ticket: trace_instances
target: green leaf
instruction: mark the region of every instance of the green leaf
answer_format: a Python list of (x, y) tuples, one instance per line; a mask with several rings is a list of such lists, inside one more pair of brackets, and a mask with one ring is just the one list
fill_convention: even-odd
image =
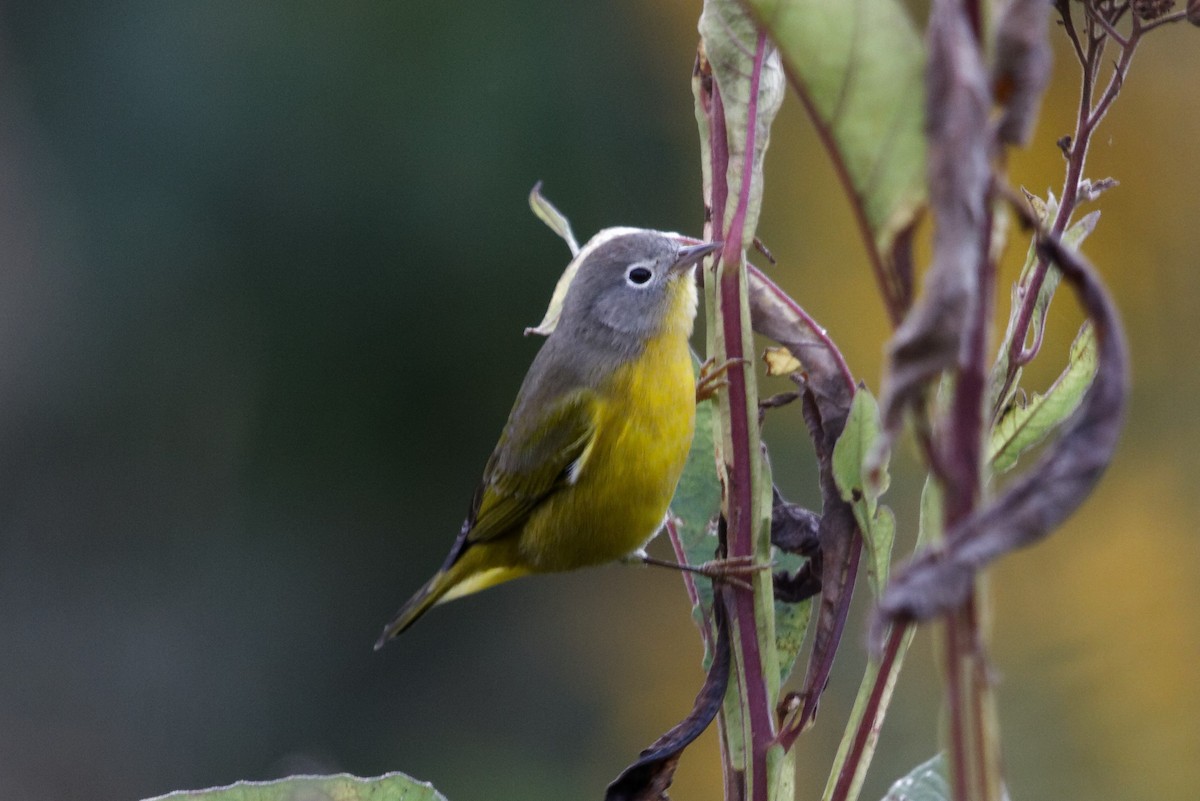
[(885, 447), (878, 406), (872, 394), (861, 386), (854, 398), (845, 427), (834, 448), (833, 457), (833, 474), (842, 498), (851, 505), (868, 550), (868, 577), (874, 594), (878, 598), (887, 581), (895, 530), (895, 518), (888, 507), (879, 505), (878, 500), (888, 487), (889, 481), (888, 467), (889, 455)]
[(897, 234), (909, 226), (925, 203), (925, 141), (923, 129), (924, 53), (920, 37), (903, 4), (894, 0), (859, 0), (853, 4), (822, 0), (749, 0), (748, 5), (778, 46), (792, 82), (848, 178), (853, 200), (861, 211), (879, 253), (888, 256)]
[[(1017, 391), (1021, 370), (1017, 370), (1005, 396), (999, 397), (1009, 365), (1009, 359), (1020, 310), (1037, 262), (1036, 241), (1031, 241), (1021, 273), (1011, 292), (1009, 320), (990, 377), (989, 409), (1002, 409), (1010, 404)], [(1055, 265), (1050, 263), (1037, 296), (1027, 335), (1035, 342), (1040, 342), (1043, 335), (1049, 308), (1061, 278), (1061, 273)], [(1101, 215), (1097, 209), (1068, 227), (1062, 238), (1063, 243), (1076, 250), (1094, 229)], [(1026, 196), (1039, 219), (1045, 222), (1057, 214), (1059, 204), (1053, 193), (1049, 192), (1046, 202), (1026, 191)]]
[(941, 541), (944, 522), (942, 489), (935, 479), (930, 474), (926, 480), (920, 500), (918, 536), (914, 551), (919, 552), (929, 543)]
[[(780, 684), (784, 683), (792, 672), (804, 642), (812, 615), (814, 598), (810, 598), (797, 603), (785, 603), (775, 600), (775, 618), (776, 640), (780, 670)], [(774, 553), (773, 566), (776, 571), (782, 570), (791, 573), (798, 569), (805, 561), (803, 557), (776, 550)]]
[(188, 799), (199, 801), (445, 801), (445, 797), (427, 783), (417, 781), (401, 773), (389, 773), (375, 778), (361, 778), (346, 774), (323, 776), (299, 776), (264, 782), (238, 782), (229, 786), (193, 791), (177, 791), (145, 801), (184, 801)]
[[(759, 30), (754, 20), (739, 3), (728, 0), (706, 0), (699, 22), (705, 53), (721, 95), (728, 148), (728, 164), (726, 172), (728, 195), (725, 209), (713, 212), (723, 214), (723, 231), (729, 231), (744, 181), (750, 181), (745, 210), (742, 249), (748, 248), (753, 241), (759, 215), (763, 188), (762, 164), (769, 141), (770, 127), (782, 103), (787, 85), (778, 52), (768, 44), (763, 60), (757, 97), (752, 98), (750, 77), (754, 70), (754, 59)], [(750, 130), (749, 112), (752, 99), (755, 104), (754, 146), (750, 164), (750, 174), (745, 174), (747, 134)], [(698, 107), (697, 116), (700, 123), (703, 155), (708, 171), (708, 122)], [(710, 177), (705, 175), (705, 197), (709, 197)]]
[[(952, 796), (949, 779), (949, 768), (944, 753), (941, 753), (916, 767), (908, 774), (895, 782), (881, 801), (951, 801)], [(1010, 801), (1010, 796), (1006, 786), (1002, 786), (1000, 800)]]
[[(857, 799), (877, 745), (884, 717), (890, 704), (904, 659), (916, 632), (916, 626), (910, 626), (905, 632), (887, 675), (883, 679), (883, 687), (872, 723), (846, 797), (850, 799)], [(832, 798), (839, 778), (879, 677), (881, 666), (879, 659), (871, 657), (865, 669), (863, 677), (822, 797), (826, 801)]]
[(537, 326), (526, 328), (524, 333), (548, 336), (556, 327), (568, 289), (578, 269), (578, 258), (580, 248), (574, 236), (568, 218), (563, 214), (541, 194), (541, 182), (539, 181), (530, 192), (529, 203), (533, 213), (566, 242), (572, 254), (572, 259), (557, 282), (546, 312), (542, 320)]
[[(755, 605), (760, 631), (774, 631), (774, 653), (763, 654), (764, 672), (772, 666), (778, 667), (779, 685), (788, 677), (803, 643), (811, 610), (811, 598), (799, 604), (786, 604), (775, 599), (772, 574), (768, 571), (763, 573), (765, 587), (758, 588), (762, 595)], [(791, 555), (781, 554), (770, 544), (774, 490), (771, 462), (763, 450), (757, 477), (758, 507), (762, 515), (758, 523), (758, 541), (755, 553), (770, 554), (772, 567), (777, 570), (785, 564), (799, 567), (799, 563), (779, 557)], [(763, 619), (769, 613), (770, 620)]]
[(541, 193), (542, 184), (540, 180), (532, 189), (529, 196), (529, 202), (532, 212), (566, 242), (573, 257), (579, 254), (580, 247), (574, 235), (568, 218), (564, 215), (548, 200)]
[[(902, 639), (883, 682), (883, 687), (868, 734), (856, 766), (846, 798), (857, 799), (877, 746), (879, 734), (907, 653), (915, 636), (916, 626), (909, 626)], [(878, 681), (881, 668), (879, 659), (872, 654), (869, 659), (823, 794), (823, 801), (831, 799), (855, 738), (865, 716), (870, 698)], [(923, 490), (920, 503), (920, 522), (915, 550), (919, 553), (934, 536), (940, 538), (942, 520), (940, 486), (929, 476)], [(890, 630), (881, 638), (886, 642), (890, 634)]]
[[(812, 613), (814, 599), (810, 598), (797, 603), (787, 603), (773, 598), (775, 643), (779, 669), (779, 684), (785, 682), (791, 673), (804, 643)], [(774, 495), (770, 462), (764, 455), (761, 468), (760, 505), (766, 516), (762, 523), (762, 532), (769, 542), (771, 534), (771, 518)], [(785, 552), (772, 546), (766, 546), (771, 554), (772, 570), (791, 573), (800, 568), (806, 560), (798, 555)]]
[(1024, 405), (1012, 404), (1004, 411), (992, 430), (989, 442), (988, 457), (994, 473), (1003, 473), (1015, 466), (1020, 455), (1042, 441), (1047, 435), (1061, 424), (1077, 409), (1094, 377), (1097, 365), (1097, 344), (1093, 328), (1086, 322), (1081, 328), (1071, 347), (1066, 368), (1043, 395), (1036, 394)]
[(947, 767), (944, 755), (940, 754), (916, 767), (908, 774), (895, 782), (884, 797), (882, 801), (949, 801), (951, 795), (947, 775)]
[[(677, 519), (677, 531), (687, 564), (700, 565), (716, 557), (717, 538), (711, 524), (720, 509), (721, 493), (714, 454), (713, 423), (714, 401), (698, 403), (696, 411), (695, 432), (687, 460), (671, 504), (671, 515)], [(713, 594), (711, 582), (698, 577), (694, 582), (701, 603), (695, 613), (705, 618), (712, 606)], [(698, 363), (694, 361), (694, 372), (698, 377)]]
[[(1061, 272), (1054, 264), (1050, 264), (1047, 274), (1035, 303), (1032, 320), (1031, 329), (1037, 339), (1044, 329), (1049, 306), (1055, 291), (1061, 279)], [(1068, 228), (1062, 238), (1063, 243), (1073, 249), (1077, 249), (1094, 229), (1100, 217), (1100, 211), (1096, 210), (1086, 215)]]

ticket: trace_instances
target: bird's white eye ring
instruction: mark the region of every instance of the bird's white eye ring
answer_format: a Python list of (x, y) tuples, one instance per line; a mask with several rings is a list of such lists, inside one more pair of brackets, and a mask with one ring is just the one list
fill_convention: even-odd
[(652, 279), (654, 274), (652, 270), (641, 264), (637, 264), (630, 267), (626, 274), (627, 283), (633, 286), (642, 286), (648, 283)]

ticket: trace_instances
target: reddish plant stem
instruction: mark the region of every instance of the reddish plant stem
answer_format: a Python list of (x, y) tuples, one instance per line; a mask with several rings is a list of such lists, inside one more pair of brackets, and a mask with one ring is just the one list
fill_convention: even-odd
[[(700, 604), (700, 597), (696, 588), (694, 574), (686, 570), (680, 571), (691, 606), (695, 609), (701, 609), (702, 619), (697, 621), (701, 636), (706, 648), (712, 646), (712, 638), (711, 634), (712, 620)], [(679, 534), (675, 518), (668, 516), (666, 523), (667, 534), (676, 560), (679, 564), (686, 564), (688, 560), (686, 552)]]
[(983, 26), (981, 4), (980, 0), (966, 0), (965, 4), (967, 16), (971, 30), (974, 35), (977, 44), (982, 43), (982, 30)]
[[(745, 360), (746, 347), (743, 340), (743, 308), (747, 302), (742, 293), (743, 241), (753, 175), (758, 96), (764, 56), (766, 35), (759, 32), (751, 77), (745, 151), (737, 203), (726, 232), (720, 261), (719, 285), (720, 312), (726, 359)], [(750, 727), (749, 773), (752, 801), (767, 801), (769, 792), (767, 753), (774, 739), (774, 717), (764, 674), (753, 591), (728, 587), (725, 596), (732, 605), (731, 616), (736, 619), (745, 697), (742, 701)], [(750, 420), (757, 417), (757, 409), (750, 409), (746, 367), (728, 370), (727, 399), (729, 412), (729, 430), (732, 451), (728, 465), (728, 508), (727, 508), (729, 556), (755, 558), (757, 520), (754, 505), (753, 460), (756, 456), (750, 445)], [(718, 86), (714, 90), (714, 112), (720, 109), (719, 124), (712, 127), (724, 134), (727, 155), (727, 132)], [(728, 154), (724, 165), (713, 164), (714, 174), (728, 165)], [(713, 211), (723, 214), (724, 206), (717, 204), (714, 197)], [(718, 114), (714, 113), (713, 122), (718, 123)]]
[(857, 729), (849, 752), (840, 772), (831, 796), (831, 801), (846, 801), (868, 740), (872, 734), (878, 732), (880, 725), (881, 705), (888, 678), (910, 623), (893, 625), (885, 645), (880, 662), (878, 677), (873, 687)]
[[(742, 318), (746, 302), (742, 294), (744, 262), (742, 243), (750, 197), (750, 182), (754, 177), (754, 161), (758, 114), (758, 90), (767, 49), (767, 36), (760, 31), (755, 49), (754, 72), (750, 72), (750, 99), (746, 113), (745, 152), (737, 204), (734, 209), (721, 258), (721, 325), (724, 330), (726, 359), (745, 359)], [(767, 752), (775, 736), (775, 722), (762, 665), (754, 592), (732, 588), (725, 597), (732, 598), (733, 612), (737, 617), (746, 697), (743, 702), (749, 714), (751, 745), (749, 765), (752, 801), (768, 801)], [(755, 533), (756, 525), (753, 459), (758, 457), (750, 448), (750, 421), (757, 416), (757, 409), (751, 409), (745, 367), (728, 371), (728, 402), (733, 462), (730, 466), (730, 556), (755, 558)]]
[[(711, 164), (711, 197), (707, 199), (708, 241), (721, 241), (724, 235), (724, 209), (728, 195), (727, 174), (729, 154), (724, 110), (719, 87), (714, 79), (710, 79), (710, 94), (701, 96), (701, 102), (709, 118), (709, 140)], [(725, 713), (723, 708), (717, 719), (724, 780), (724, 798), (728, 801), (734, 801), (744, 796), (744, 777), (733, 767), (728, 739), (731, 735)], [(735, 674), (731, 680), (737, 681), (736, 672), (739, 668), (736, 659), (732, 667)], [(714, 602), (724, 602), (720, 599), (714, 598)]]
[(971, 801), (968, 758), (965, 739), (965, 719), (966, 711), (963, 707), (963, 684), (960, 669), (961, 663), (958, 657), (962, 623), (957, 612), (947, 616), (945, 626), (945, 658), (946, 690), (948, 699), (950, 754), (952, 765), (950, 773), (953, 781), (952, 798), (956, 801)]
[(952, 410), (952, 419), (948, 447), (942, 449), (942, 461), (951, 469), (942, 476), (947, 490), (945, 513), (947, 528), (969, 515), (977, 502), (982, 484), (983, 402), (986, 394), (988, 373), (987, 366), (988, 323), (991, 318), (995, 269), (988, 252), (993, 220), (991, 203), (985, 201), (979, 242), (978, 287), (974, 316), (967, 332), (967, 350), (958, 367)]
[[(945, 489), (944, 530), (948, 530), (971, 514), (979, 500), (983, 484), (984, 406), (987, 389), (988, 324), (991, 319), (996, 269), (989, 252), (993, 222), (992, 187), (989, 181), (984, 197), (977, 267), (977, 293), (974, 315), (969, 322), (965, 351), (959, 362), (951, 411), (951, 424), (947, 446), (940, 449), (943, 461), (951, 469), (941, 477)], [(983, 657), (976, 646), (980, 641), (973, 597), (964, 607), (946, 617), (946, 668), (948, 705), (950, 717), (950, 750), (955, 801), (986, 800), (994, 797), (988, 786), (988, 744), (979, 725), (984, 713), (983, 686), (972, 680), (975, 663)], [(970, 782), (972, 778), (978, 783), (972, 793)]]
[[(1058, 237), (1065, 231), (1079, 202), (1079, 188), (1082, 180), (1091, 137), (1119, 92), (1132, 61), (1135, 50), (1144, 31), (1135, 17), (1130, 35), (1127, 39), (1110, 37), (1105, 26), (1098, 23), (1097, 18), (1102, 12), (1088, 6), (1085, 27), (1086, 46), (1081, 42), (1074, 26), (1069, 2), (1058, 2), (1058, 7), (1065, 28), (1081, 64), (1082, 80), (1075, 130), (1068, 154), (1068, 164), (1059, 207), (1050, 229), (1053, 236)], [(1038, 295), (1044, 283), (1050, 264), (1046, 256), (1039, 256), (1023, 296), (1008, 354), (1008, 368), (999, 398), (1006, 397), (1018, 370), (1032, 360), (1040, 349), (1040, 338), (1027, 348), (1026, 343)], [(1121, 55), (1100, 100), (1094, 103), (1096, 84), (1105, 43), (1111, 38), (1121, 47)]]
[(993, 765), (998, 764), (999, 742), (990, 742), (988, 734), (988, 709), (985, 703), (990, 680), (987, 668), (983, 637), (980, 631), (979, 603), (974, 595), (968, 601), (962, 613), (968, 625), (969, 641), (963, 644), (964, 652), (970, 655), (970, 677), (975, 705), (973, 717), (974, 729), (973, 734), (979, 760), (977, 777), (979, 782), (977, 797), (983, 799), (1000, 798), (999, 794), (990, 794), (991, 789), (1000, 792), (1000, 787), (989, 788), (989, 782), (994, 774)]

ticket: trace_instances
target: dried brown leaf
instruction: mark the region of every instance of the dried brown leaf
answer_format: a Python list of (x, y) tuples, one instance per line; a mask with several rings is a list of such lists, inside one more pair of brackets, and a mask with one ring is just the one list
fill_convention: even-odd
[(711, 663), (705, 681), (695, 699), (692, 711), (685, 719), (665, 733), (641, 753), (606, 789), (605, 801), (658, 801), (665, 798), (682, 751), (696, 739), (711, 723), (720, 709), (725, 696), (730, 674), (731, 651), (724, 603), (714, 603), (713, 610), (717, 634)]
[(791, 374), (801, 388), (804, 417), (817, 454), (822, 496), (822, 510), (818, 528), (819, 554), (813, 558), (810, 576), (796, 576), (794, 585), (785, 581), (778, 585), (785, 593), (792, 588), (799, 596), (821, 586), (812, 650), (802, 692), (803, 704), (798, 721), (801, 729), (813, 721), (821, 693), (825, 688), (847, 619), (863, 542), (851, 507), (843, 501), (832, 474), (832, 450), (846, 423), (856, 387), (843, 359), (826, 332), (772, 281), (752, 266), (748, 271), (753, 330), (783, 345), (804, 364), (805, 372)]
[(931, 207), (935, 216), (933, 262), (923, 284), (923, 293), (896, 332), (889, 346), (889, 376), (881, 404), (884, 428), (893, 434), (902, 424), (904, 410), (918, 401), (930, 380), (957, 363), (966, 322), (972, 318), (978, 295), (978, 266), (986, 251), (982, 234), (989, 174), (987, 124), (990, 103), (986, 75), (965, 18), (947, 7), (949, 0), (938, 0), (931, 11), (928, 32), (926, 131), (928, 139), (928, 178)]
[(997, 101), (1003, 108), (997, 131), (1000, 141), (1023, 146), (1027, 143), (1035, 125), (1043, 93), (1050, 77), (1053, 58), (1048, 33), (1048, 7), (1045, 0), (1009, 0), (1001, 12), (996, 29), (992, 75), (992, 88)]

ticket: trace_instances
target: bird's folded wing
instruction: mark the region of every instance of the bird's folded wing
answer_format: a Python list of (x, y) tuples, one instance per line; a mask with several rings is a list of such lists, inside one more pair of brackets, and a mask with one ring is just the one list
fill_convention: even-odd
[(530, 513), (549, 496), (560, 489), (575, 483), (590, 453), (595, 440), (601, 402), (594, 392), (581, 389), (541, 410), (531, 419), (526, 418), (521, 428), (507, 428), (487, 465), (482, 482), (475, 496), (464, 545), (490, 540), (518, 531)]

